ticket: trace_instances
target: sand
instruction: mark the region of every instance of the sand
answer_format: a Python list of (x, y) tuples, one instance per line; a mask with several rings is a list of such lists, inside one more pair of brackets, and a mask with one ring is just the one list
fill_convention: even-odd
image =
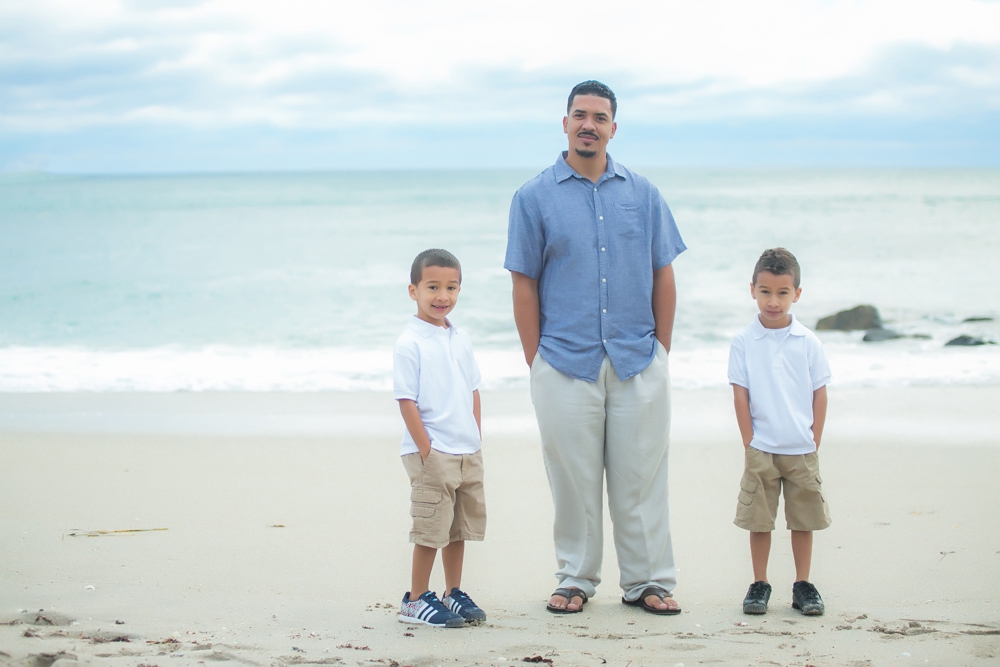
[[(769, 577), (775, 589), (765, 617), (744, 616), (739, 605), (751, 579), (746, 533), (732, 525), (742, 456), (728, 389), (676, 392), (671, 460), (671, 516), (679, 574), (676, 597), (685, 611), (678, 617), (657, 617), (620, 605), (616, 563), (607, 520), (605, 580), (582, 614), (555, 617), (543, 609), (555, 582), (550, 503), (530, 401), (524, 392), (486, 392), (483, 401), (489, 527), (486, 541), (467, 548), (464, 587), (490, 615), (483, 626), (447, 631), (397, 622), (398, 604), (409, 577), (408, 486), (397, 455), (401, 422), (390, 396), (379, 394), (0, 394), (0, 663), (25, 666), (238, 664), (449, 665), (701, 665), (995, 665), (1000, 654), (1000, 387), (830, 390), (830, 419), (820, 457), (834, 525), (816, 535), (812, 578), (826, 600), (826, 615), (807, 618), (789, 608), (793, 572), (787, 530), (776, 530)], [(444, 585), (438, 568), (432, 585)]]

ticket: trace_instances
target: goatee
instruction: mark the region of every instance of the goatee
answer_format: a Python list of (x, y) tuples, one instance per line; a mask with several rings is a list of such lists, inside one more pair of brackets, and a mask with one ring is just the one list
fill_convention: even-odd
[(594, 150), (587, 150), (578, 148), (574, 148), (577, 155), (583, 158), (592, 158), (596, 156), (597, 152)]

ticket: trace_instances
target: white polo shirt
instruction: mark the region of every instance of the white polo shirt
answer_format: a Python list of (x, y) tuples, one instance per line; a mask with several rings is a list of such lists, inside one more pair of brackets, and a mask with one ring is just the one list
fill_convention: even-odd
[[(448, 328), (430, 324), (413, 315), (407, 327), (397, 341), (394, 352), (394, 398), (415, 400), (433, 449), (451, 454), (472, 454), (481, 448), (481, 439), (473, 411), (473, 393), (481, 385), (481, 375), (473, 355), (471, 341), (467, 335), (448, 321)], [(401, 456), (419, 451), (408, 430), (404, 430), (401, 446)]]
[(829, 383), (831, 372), (821, 343), (815, 334), (793, 317), (789, 327), (775, 330), (764, 327), (756, 315), (752, 323), (736, 334), (731, 345), (728, 373), (729, 383), (748, 388), (754, 435), (750, 445), (756, 449), (769, 453), (791, 455), (806, 454), (817, 450), (811, 430), (813, 420), (813, 392)]

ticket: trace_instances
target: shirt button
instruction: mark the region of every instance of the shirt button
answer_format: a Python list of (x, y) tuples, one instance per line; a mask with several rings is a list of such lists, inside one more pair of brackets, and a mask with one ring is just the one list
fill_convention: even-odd
[(603, 313), (607, 313), (607, 309), (603, 309), (602, 311)]
[(603, 216), (599, 216), (599, 220), (603, 220), (604, 218)]
[(603, 339), (603, 343), (607, 343), (607, 339)]
[(602, 278), (602, 282), (606, 283), (606, 278)]
[(594, 192), (597, 192), (598, 190), (598, 188), (596, 187), (594, 187)]
[(606, 251), (606, 249), (607, 248), (603, 247), (601, 249), (602, 252)]

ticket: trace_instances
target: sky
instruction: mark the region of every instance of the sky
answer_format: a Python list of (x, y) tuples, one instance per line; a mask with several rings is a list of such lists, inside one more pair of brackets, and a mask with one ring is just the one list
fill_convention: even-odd
[(343, 2), (339, 0), (0, 0), (0, 171), (42, 170), (59, 173), (136, 173), (353, 169), (544, 168), (566, 146), (561, 124), (569, 90), (580, 81), (597, 78), (613, 88), (619, 100), (618, 132), (608, 151), (627, 164), (652, 167), (1000, 167), (1000, 0), (719, 0), (638, 2), (513, 0), (493, 4), (454, 0)]

